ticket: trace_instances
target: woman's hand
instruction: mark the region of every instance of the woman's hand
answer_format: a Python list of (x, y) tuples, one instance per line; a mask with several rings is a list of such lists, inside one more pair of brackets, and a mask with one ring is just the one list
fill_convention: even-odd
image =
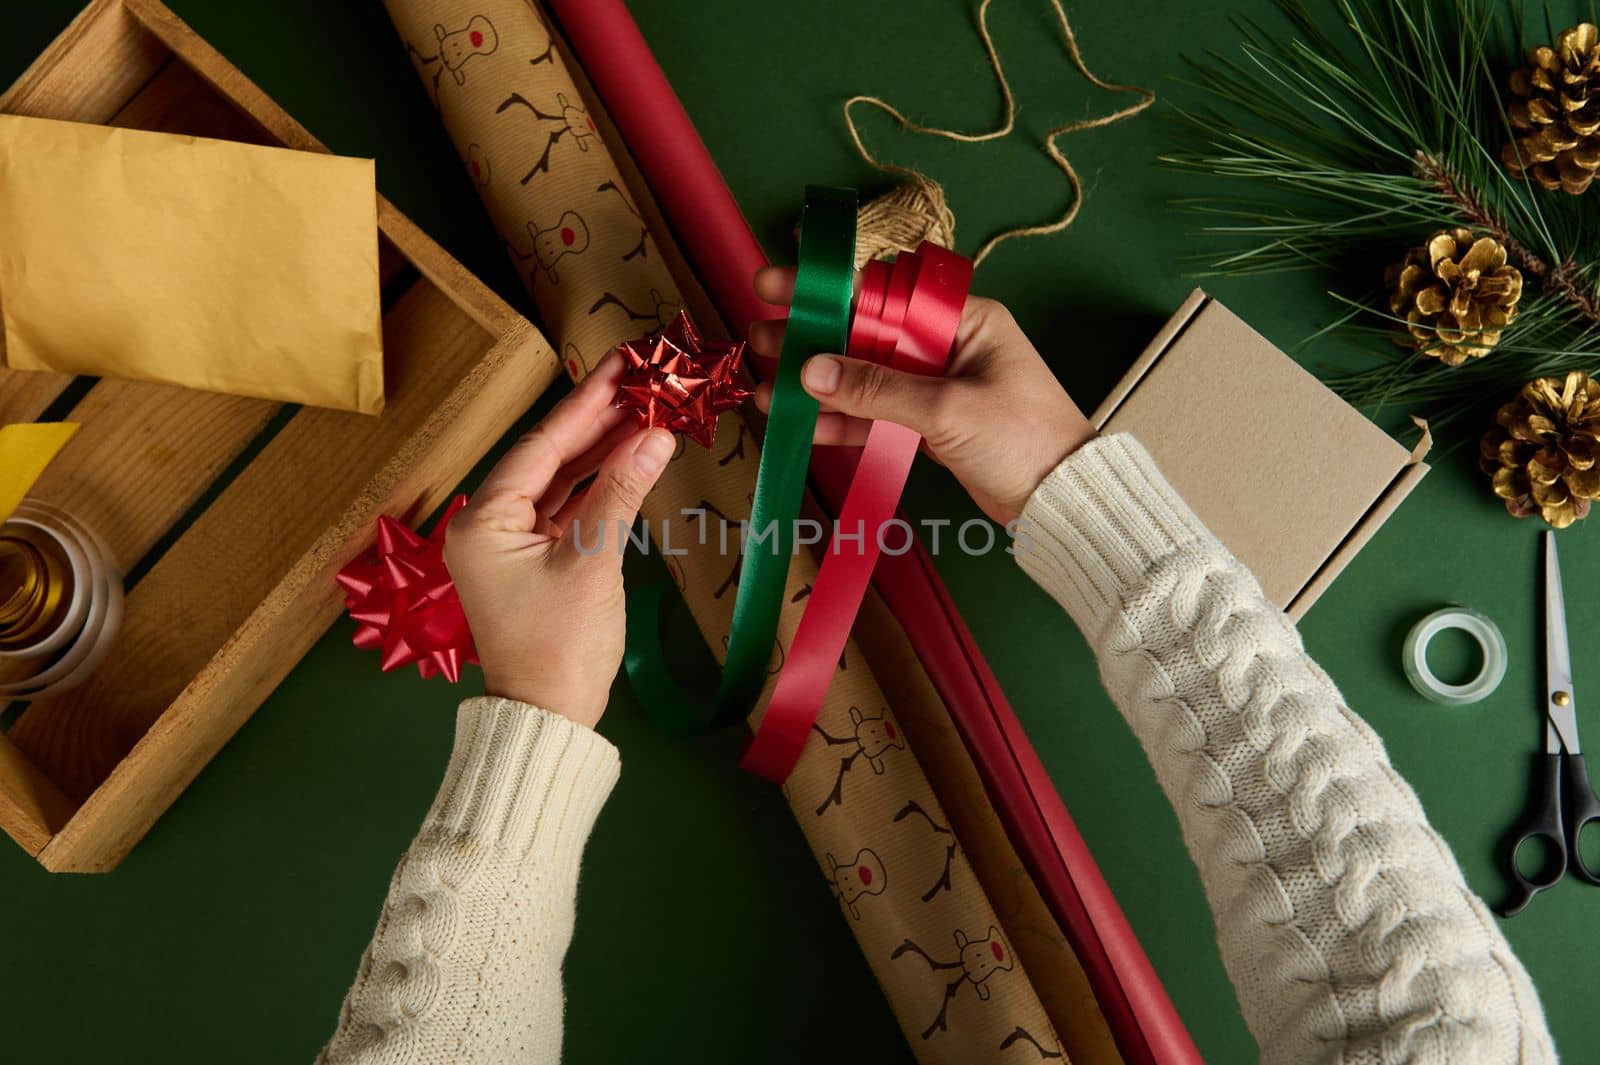
[[(621, 543), (641, 504), (676, 449), (672, 434), (662, 430), (640, 431), (627, 413), (611, 406), (622, 369), (620, 358), (607, 358), (536, 427), (513, 446), (449, 525), (444, 555), (475, 638), (488, 694), (533, 704), (592, 728), (600, 719), (623, 654), (625, 626)], [(575, 488), (593, 474), (595, 483), (574, 495)]]
[[(989, 517), (1003, 524), (1017, 517), (1038, 484), (1066, 455), (1096, 435), (1093, 427), (1069, 397), (1002, 304), (974, 296), (966, 301), (946, 377), (930, 377), (895, 371), (876, 364), (832, 355), (816, 355), (803, 366), (802, 385), (823, 404), (814, 439), (817, 444), (861, 445), (865, 441), (870, 421), (882, 418), (909, 427), (924, 436), (926, 451), (950, 470)], [(786, 305), (793, 297), (794, 269), (766, 267), (755, 275), (756, 294), (770, 302)], [(777, 356), (782, 345), (783, 321), (756, 322), (750, 330), (751, 347), (764, 355)], [(767, 410), (771, 395), (771, 384), (763, 384), (757, 394), (758, 405)]]

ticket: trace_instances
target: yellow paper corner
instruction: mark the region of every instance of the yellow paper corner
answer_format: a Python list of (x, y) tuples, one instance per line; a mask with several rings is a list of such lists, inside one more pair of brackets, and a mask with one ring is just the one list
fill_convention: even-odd
[(48, 465), (79, 429), (79, 423), (58, 422), (54, 423), (25, 423), (0, 426), (0, 522), (7, 521)]

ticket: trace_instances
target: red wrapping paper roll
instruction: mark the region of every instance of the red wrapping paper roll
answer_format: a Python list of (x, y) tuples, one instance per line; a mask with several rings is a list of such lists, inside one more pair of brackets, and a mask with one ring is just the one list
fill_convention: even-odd
[[(1130, 1063), (1199, 1064), (1200, 1056), (998, 684), (920, 543), (907, 555), (881, 558), (873, 582), (901, 623), (975, 759), (1004, 826), (1086, 970), (1122, 1052)], [(781, 310), (757, 300), (749, 279), (767, 260), (742, 213), (622, 0), (548, 0), (553, 11), (681, 241), (689, 259), (733, 332), (742, 333), (756, 320), (781, 316)], [(815, 451), (811, 468), (814, 489), (837, 514), (855, 471), (854, 454), (824, 447)]]

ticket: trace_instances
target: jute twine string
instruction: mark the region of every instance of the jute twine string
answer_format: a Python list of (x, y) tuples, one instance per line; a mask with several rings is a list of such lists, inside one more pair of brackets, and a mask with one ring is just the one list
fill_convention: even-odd
[[(903, 130), (963, 143), (980, 143), (1004, 138), (1014, 131), (1018, 107), (988, 25), (988, 12), (994, 0), (982, 0), (978, 13), (979, 32), (1004, 103), (1004, 123), (989, 131), (974, 133), (925, 125), (913, 120), (885, 100), (873, 95), (854, 95), (843, 104), (843, 114), (853, 143), (861, 158), (880, 172), (895, 174), (905, 179), (904, 185), (861, 207), (857, 251), (858, 262), (912, 249), (924, 239), (952, 248), (955, 222), (941, 185), (912, 168), (880, 160), (867, 149), (853, 115), (857, 105), (871, 106), (890, 116)], [(1080, 176), (1056, 143), (1062, 137), (1075, 132), (1108, 126), (1144, 111), (1157, 100), (1154, 91), (1101, 78), (1088, 68), (1061, 0), (1049, 0), (1060, 24), (1068, 54), (1076, 70), (1095, 87), (1112, 92), (1136, 94), (1137, 101), (1103, 116), (1074, 121), (1047, 131), (1041, 146), (1067, 178), (1073, 194), (1065, 212), (1053, 222), (1012, 228), (989, 237), (972, 258), (980, 265), (997, 246), (1011, 239), (1054, 234), (1072, 225), (1083, 203), (1083, 188)]]
[(919, 174), (911, 174), (907, 182), (859, 207), (855, 256), (857, 268), (874, 259), (884, 259), (916, 248), (924, 239), (945, 248), (954, 248), (955, 222), (941, 186)]

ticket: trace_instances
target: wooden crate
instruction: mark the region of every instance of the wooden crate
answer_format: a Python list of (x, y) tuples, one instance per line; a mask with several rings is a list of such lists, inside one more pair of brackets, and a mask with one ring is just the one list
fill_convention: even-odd
[[(49, 870), (99, 872), (115, 866), (342, 611), (334, 573), (370, 543), (373, 521), (384, 512), (415, 521), (428, 514), (561, 371), (558, 359), (540, 334), (390, 205), (379, 199), (387, 405), (381, 417), (283, 405), (151, 384), (102, 380), (0, 370), (0, 423), (61, 417), (84, 425), (31, 494), (78, 514), (103, 534), (122, 569), (134, 575), (124, 625), (109, 659), (86, 685), (61, 697), (30, 705), (0, 739), (0, 826)], [(318, 151), (325, 148), (157, 0), (95, 0), (0, 100), (4, 112), (216, 137)]]

